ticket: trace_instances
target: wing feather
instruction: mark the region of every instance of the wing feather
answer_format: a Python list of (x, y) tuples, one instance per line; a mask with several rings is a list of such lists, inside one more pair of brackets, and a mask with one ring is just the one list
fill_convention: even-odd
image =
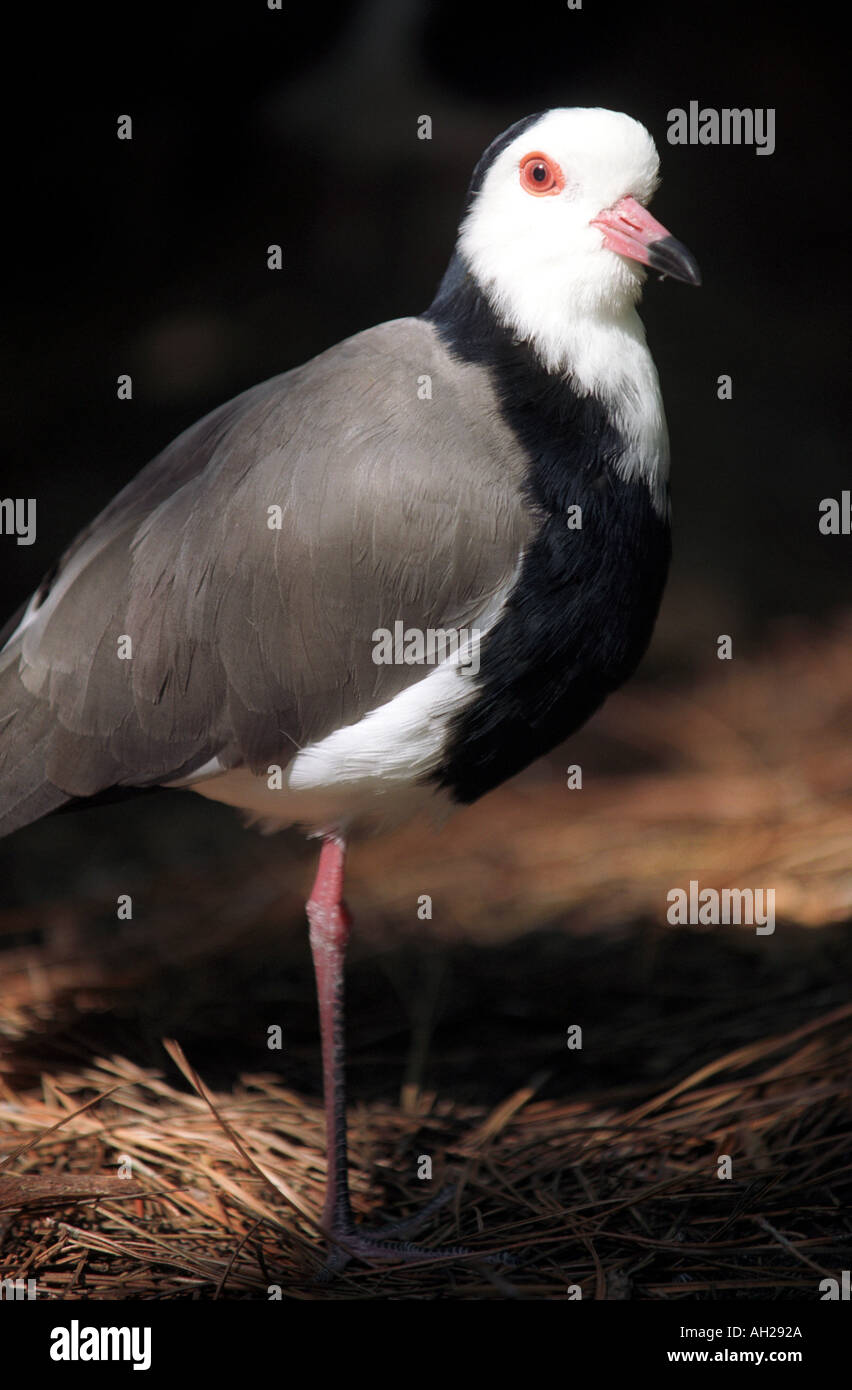
[[(423, 675), (423, 668), (374, 664), (372, 633), (397, 621), (419, 629), (469, 624), (510, 576), (534, 523), (524, 499), (524, 461), (483, 369), (452, 359), (428, 322), (407, 318), (366, 331), (297, 369), (240, 395), (185, 432), (132, 481), (67, 550), (36, 610), (0, 653), (0, 831), (32, 819), (65, 798), (91, 795), (113, 786), (144, 786), (183, 777), (217, 756), (225, 767), (285, 762), (301, 747), (359, 719)], [(431, 377), (431, 399), (419, 399), (418, 382)], [(131, 659), (119, 659), (120, 640), (131, 642)]]

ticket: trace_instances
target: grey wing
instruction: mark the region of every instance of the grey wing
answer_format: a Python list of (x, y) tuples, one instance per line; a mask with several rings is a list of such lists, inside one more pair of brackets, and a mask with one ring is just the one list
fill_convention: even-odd
[(0, 833), (7, 833), (67, 800), (118, 786), (145, 786), (184, 778), (215, 757), (225, 767), (286, 762), (301, 747), (363, 717), (423, 674), (422, 668), (375, 664), (373, 634), (378, 628), (459, 626), (471, 623), (511, 576), (533, 523), (523, 499), (523, 458), (504, 424), (485, 372), (452, 359), (426, 321), (409, 319), (381, 325), (238, 397), (184, 433), (137, 477), (74, 543), (0, 655)]

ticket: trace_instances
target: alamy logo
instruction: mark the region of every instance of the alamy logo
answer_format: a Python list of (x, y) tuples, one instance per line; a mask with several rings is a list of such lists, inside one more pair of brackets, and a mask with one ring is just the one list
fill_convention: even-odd
[(0, 500), (0, 534), (16, 536), (18, 545), (32, 545), (36, 538), (36, 498), (5, 498)]
[(699, 108), (699, 101), (689, 101), (688, 109), (674, 108), (667, 112), (668, 125), (667, 138), (671, 145), (753, 145), (757, 155), (771, 155), (775, 149), (775, 108)]
[(480, 630), (476, 628), (440, 629), (406, 628), (402, 620), (396, 620), (392, 631), (386, 628), (375, 629), (372, 634), (373, 647), (372, 658), (375, 664), (438, 665), (454, 659), (458, 665), (475, 676), (479, 670), (479, 648)]
[(700, 889), (698, 880), (690, 880), (688, 892), (681, 888), (671, 889), (667, 895), (668, 908), (667, 920), (670, 925), (753, 925), (757, 935), (773, 934), (775, 930), (775, 889), (750, 889), (725, 888), (720, 891), (712, 888)]
[(825, 535), (852, 535), (852, 491), (844, 489), (841, 493), (839, 498), (828, 497), (821, 500), (819, 504), (820, 517), (819, 526), (820, 532)]
[(33, 1278), (23, 1279), (1, 1278), (0, 1283), (0, 1301), (33, 1300), (37, 1298), (37, 1281)]
[(841, 1271), (840, 1281), (830, 1277), (821, 1281), (818, 1287), (821, 1295), (820, 1301), (835, 1301), (839, 1300), (848, 1301), (852, 1298), (852, 1281), (850, 1281), (850, 1270), (845, 1269)]
[(98, 1327), (86, 1325), (81, 1327), (79, 1320), (73, 1319), (69, 1326), (56, 1326), (51, 1331), (50, 1357), (55, 1361), (133, 1361), (133, 1370), (148, 1370), (151, 1365), (151, 1327)]

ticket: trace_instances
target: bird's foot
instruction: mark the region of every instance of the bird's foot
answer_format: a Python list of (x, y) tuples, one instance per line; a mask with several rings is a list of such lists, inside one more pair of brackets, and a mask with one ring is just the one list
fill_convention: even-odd
[(331, 1225), (330, 1232), (334, 1242), (320, 1277), (320, 1282), (327, 1282), (355, 1258), (369, 1263), (378, 1262), (395, 1263), (431, 1261), (449, 1258), (470, 1257), (489, 1263), (515, 1263), (510, 1254), (482, 1255), (462, 1245), (453, 1246), (425, 1247), (406, 1239), (417, 1232), (431, 1217), (451, 1200), (455, 1193), (455, 1186), (447, 1186), (413, 1216), (384, 1226), (377, 1230), (356, 1226), (351, 1220), (336, 1222)]

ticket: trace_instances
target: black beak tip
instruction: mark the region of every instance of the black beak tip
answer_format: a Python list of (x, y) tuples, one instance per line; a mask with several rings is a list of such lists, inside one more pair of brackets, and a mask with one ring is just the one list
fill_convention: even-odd
[(696, 287), (702, 285), (702, 278), (697, 262), (691, 252), (680, 242), (673, 237), (665, 237), (650, 244), (648, 251), (650, 267), (664, 274)]

